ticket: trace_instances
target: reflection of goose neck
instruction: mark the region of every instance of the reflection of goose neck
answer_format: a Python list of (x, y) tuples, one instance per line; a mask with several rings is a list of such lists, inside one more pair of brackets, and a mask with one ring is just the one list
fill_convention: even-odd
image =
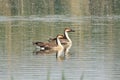
[(65, 38), (70, 42), (68, 43), (72, 43), (71, 39), (69, 38), (68, 33), (66, 30), (64, 33)]

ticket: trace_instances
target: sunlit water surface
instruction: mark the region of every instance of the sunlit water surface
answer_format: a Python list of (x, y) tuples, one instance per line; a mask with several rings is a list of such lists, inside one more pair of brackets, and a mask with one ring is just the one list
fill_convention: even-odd
[[(100, 17), (94, 16), (88, 17), (90, 16), (82, 17), (58, 15), (52, 15), (54, 16), (49, 15), (49, 16), (42, 17), (34, 16), (27, 17), (23, 16), (17, 16), (11, 17), (1, 16), (0, 19), (0, 79), (3, 80), (63, 80), (116, 80), (120, 80), (120, 36), (119, 38), (120, 32), (120, 16), (114, 16)], [(34, 54), (35, 46), (32, 45), (32, 42), (37, 41), (47, 41), (48, 39), (49, 38), (54, 37), (59, 33), (63, 33), (64, 28), (67, 28), (65, 27), (70, 27), (76, 31), (73, 33), (69, 33), (69, 35), (73, 42), (73, 44), (70, 50), (69, 56), (65, 56), (65, 59), (57, 58), (56, 57), (56, 53), (44, 54)]]

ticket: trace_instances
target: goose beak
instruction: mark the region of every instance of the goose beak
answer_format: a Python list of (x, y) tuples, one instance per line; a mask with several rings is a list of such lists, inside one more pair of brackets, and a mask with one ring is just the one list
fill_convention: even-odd
[(71, 32), (75, 32), (76, 31), (71, 29), (70, 33)]

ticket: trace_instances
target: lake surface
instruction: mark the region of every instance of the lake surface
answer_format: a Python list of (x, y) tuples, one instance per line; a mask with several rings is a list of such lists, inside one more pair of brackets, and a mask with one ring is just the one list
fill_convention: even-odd
[[(115, 15), (113, 16), (100, 16), (102, 17), (94, 16), (84, 16), (80, 17), (76, 16), (56, 15), (49, 15), (47, 16), (42, 17), (36, 16), (14, 16), (10, 17), (6, 16), (0, 16), (0, 79), (3, 80), (120, 80), (120, 26), (120, 16)], [(41, 41), (46, 42), (49, 38), (54, 37), (58, 34), (63, 32), (65, 27), (69, 27), (75, 30), (75, 32), (73, 33), (69, 33), (70, 38), (73, 42), (73, 44), (69, 51), (70, 52), (68, 56), (67, 57), (66, 55), (64, 59), (58, 58), (56, 58), (56, 54), (55, 52), (48, 54), (34, 54), (35, 46), (32, 45), (32, 42), (37, 41)]]

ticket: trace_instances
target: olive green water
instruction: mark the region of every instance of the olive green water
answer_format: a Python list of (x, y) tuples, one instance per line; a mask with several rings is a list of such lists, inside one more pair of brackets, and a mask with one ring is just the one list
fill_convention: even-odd
[[(119, 34), (120, 36), (120, 23), (119, 8), (117, 0), (113, 2), (111, 0), (107, 2), (103, 0), (99, 5), (105, 4), (103, 5), (109, 7), (100, 7), (94, 4), (99, 2), (99, 0), (93, 3), (91, 1), (91, 6), (89, 10), (85, 6), (85, 9), (78, 4), (79, 1), (82, 5), (87, 5), (88, 1), (82, 3), (82, 0), (76, 0), (75, 2), (71, 0), (68, 4), (66, 0), (64, 1), (54, 2), (54, 9), (51, 5), (51, 9), (49, 6), (53, 2), (47, 2), (50, 0), (45, 0), (44, 5), (34, 6), (38, 1), (43, 2), (38, 0), (32, 2), (26, 1), (22, 3), (25, 0), (21, 0), (21, 5), (24, 6), (19, 9), (17, 1), (15, 2), (17, 6), (13, 6), (11, 10), (5, 7), (7, 9), (0, 8), (1, 12), (0, 21), (0, 79), (3, 80), (119, 80), (120, 78), (120, 42), (119, 44), (120, 39)], [(48, 38), (54, 37), (59, 33), (63, 33), (64, 28), (69, 27), (75, 30), (75, 33), (69, 33), (69, 35), (73, 43), (73, 44), (69, 51), (69, 56), (65, 56), (65, 59), (57, 58), (55, 52), (48, 54), (33, 53), (36, 47), (32, 45), (32, 42), (37, 41), (43, 41), (43, 42), (48, 40)], [(7, 3), (7, 0), (6, 2), (2, 1), (2, 5)], [(31, 3), (33, 5), (30, 7), (29, 7)], [(80, 9), (74, 5), (76, 4)], [(29, 3), (27, 5), (24, 4)], [(27, 9), (26, 5), (29, 9)], [(40, 8), (40, 13), (39, 11)], [(46, 2), (46, 6), (45, 5)]]

